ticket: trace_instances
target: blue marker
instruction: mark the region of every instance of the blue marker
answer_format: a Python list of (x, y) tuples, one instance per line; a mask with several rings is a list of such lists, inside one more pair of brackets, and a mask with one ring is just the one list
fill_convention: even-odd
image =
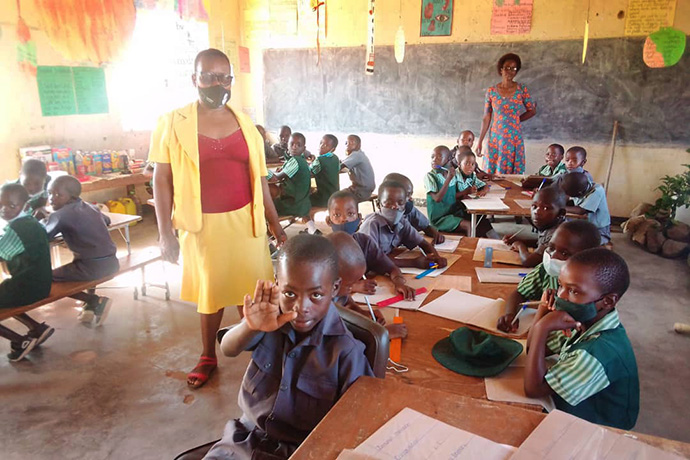
[(434, 263), (432, 263), (431, 265), (430, 263), (430, 268), (415, 276), (415, 279), (420, 279), (426, 276), (438, 268), (438, 264)]
[(491, 268), (492, 266), (493, 247), (487, 247), (485, 250), (485, 254), (484, 267), (487, 268)]

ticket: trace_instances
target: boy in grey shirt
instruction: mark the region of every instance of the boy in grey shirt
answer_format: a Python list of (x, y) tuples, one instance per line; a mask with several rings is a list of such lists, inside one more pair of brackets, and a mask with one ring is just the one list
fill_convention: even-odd
[[(65, 242), (74, 255), (73, 262), (53, 270), (53, 281), (85, 281), (96, 280), (116, 273), (120, 269), (116, 254), (117, 249), (109, 234), (107, 226), (111, 220), (93, 206), (80, 199), (81, 185), (77, 179), (71, 176), (59, 176), (49, 186), (50, 203), (54, 210), (43, 222), (50, 240), (61, 234)], [(79, 317), (80, 321), (90, 323), (96, 317), (96, 326), (100, 326), (107, 315), (111, 302), (109, 298), (85, 292), (70, 296), (86, 303)]]
[(352, 183), (348, 190), (352, 192), (357, 198), (358, 202), (360, 202), (368, 200), (375, 188), (375, 177), (373, 168), (367, 156), (361, 149), (361, 140), (359, 136), (355, 135), (349, 135), (347, 139), (346, 148), (346, 158), (341, 161), (341, 168), (347, 168), (349, 177)]

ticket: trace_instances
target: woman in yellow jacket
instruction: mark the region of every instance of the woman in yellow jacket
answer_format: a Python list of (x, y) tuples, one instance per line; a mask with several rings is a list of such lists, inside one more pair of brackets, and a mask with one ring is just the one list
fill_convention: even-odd
[(266, 222), (280, 245), (286, 238), (281, 226), (268, 189), (263, 140), (250, 118), (228, 105), (233, 77), (230, 62), (225, 54), (215, 49), (208, 49), (197, 55), (192, 80), (199, 93), (199, 100), (161, 117), (152, 135), (148, 161), (155, 163), (153, 183), (156, 212), (160, 236), (159, 243), (164, 260), (175, 263), (182, 253), (182, 272), (181, 299), (197, 304), (200, 313), (203, 351), (199, 363), (188, 376), (188, 385), (196, 389), (203, 385), (217, 366), (215, 337), (220, 325), (224, 306), (243, 304), (244, 295), (253, 292), (258, 279), (274, 279), (266, 232)]

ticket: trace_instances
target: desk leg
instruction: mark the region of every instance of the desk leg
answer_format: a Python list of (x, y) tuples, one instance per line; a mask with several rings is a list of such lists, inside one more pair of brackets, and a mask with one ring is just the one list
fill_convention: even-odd
[(477, 216), (477, 214), (473, 214), (475, 213), (471, 214), (471, 232), (470, 236), (472, 237), (476, 237)]
[(130, 232), (129, 225), (126, 225), (124, 228), (125, 237), (127, 248), (128, 255), (131, 255), (131, 251)]

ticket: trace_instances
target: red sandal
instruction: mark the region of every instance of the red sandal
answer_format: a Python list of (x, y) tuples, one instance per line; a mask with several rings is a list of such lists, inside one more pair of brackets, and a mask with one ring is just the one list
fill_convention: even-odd
[[(204, 385), (208, 380), (217, 367), (217, 358), (215, 357), (201, 356), (199, 361), (196, 367), (187, 376), (187, 383), (189, 387), (193, 389), (197, 389)], [(203, 367), (210, 367), (209, 371), (204, 373), (198, 370)], [(192, 384), (188, 381), (193, 378), (198, 380), (196, 384)]]

